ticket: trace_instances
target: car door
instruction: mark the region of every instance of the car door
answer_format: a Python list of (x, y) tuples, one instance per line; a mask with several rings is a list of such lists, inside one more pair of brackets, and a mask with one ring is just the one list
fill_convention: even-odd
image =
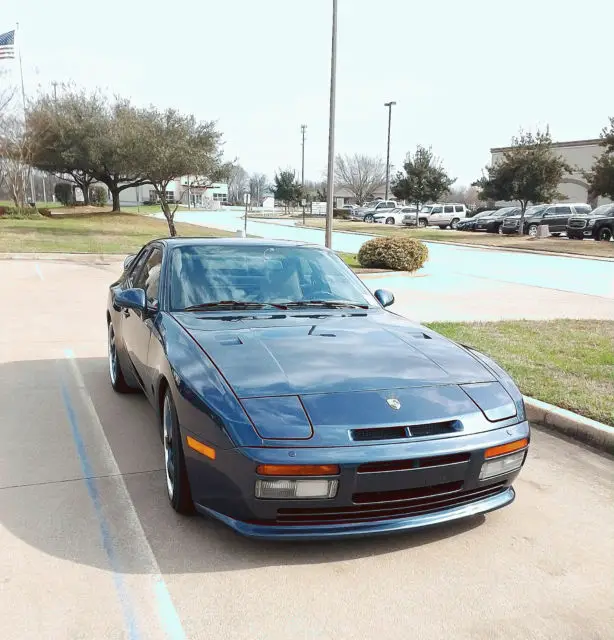
[(443, 206), (434, 206), (431, 211), (429, 218), (429, 223), (434, 225), (443, 224)]
[(572, 209), (570, 205), (558, 205), (555, 207), (554, 226), (550, 226), (550, 231), (558, 233), (562, 232), (566, 230), (567, 223), (572, 214)]
[(139, 288), (145, 291), (147, 302), (147, 311), (142, 311), (130, 309), (123, 310), (122, 326), (124, 343), (134, 369), (146, 394), (151, 395), (151, 374), (148, 364), (148, 350), (154, 322), (158, 307), (158, 297), (163, 255), (162, 246), (154, 245), (148, 254), (146, 259), (139, 272), (135, 274), (131, 284), (132, 288)]
[(452, 205), (444, 205), (443, 210), (443, 214), (441, 220), (442, 223), (449, 224), (454, 216), (454, 206)]

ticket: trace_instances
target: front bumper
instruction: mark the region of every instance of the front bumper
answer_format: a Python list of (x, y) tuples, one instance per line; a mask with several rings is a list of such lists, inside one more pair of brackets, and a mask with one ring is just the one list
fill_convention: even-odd
[[(498, 509), (512, 502), (515, 495), (510, 485), (521, 469), (484, 480), (479, 479), (486, 448), (530, 437), (529, 424), (522, 423), (481, 433), (418, 440), (401, 444), (367, 444), (363, 446), (307, 448), (252, 448), (221, 450), (213, 462), (184, 447), (193, 500), (199, 512), (213, 516), (243, 535), (259, 538), (312, 539), (381, 534), (434, 525)], [(264, 500), (255, 498), (256, 467), (260, 464), (334, 464), (340, 466), (338, 493), (332, 499)]]

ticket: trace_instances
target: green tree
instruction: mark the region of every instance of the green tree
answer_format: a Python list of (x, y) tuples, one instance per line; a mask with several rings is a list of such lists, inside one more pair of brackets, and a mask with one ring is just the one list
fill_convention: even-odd
[(440, 162), (433, 154), (431, 149), (418, 145), (414, 154), (408, 153), (405, 160), (403, 172), (398, 172), (392, 183), (392, 192), (397, 199), (406, 201), (415, 205), (418, 210), (427, 202), (439, 200), (450, 188), (457, 179), (450, 178)]
[(558, 192), (558, 187), (564, 175), (573, 171), (572, 167), (556, 154), (552, 148), (552, 141), (549, 131), (543, 132), (538, 130), (535, 135), (521, 131), (518, 137), (513, 138), (511, 147), (504, 152), (502, 159), (485, 169), (485, 175), (473, 184), (480, 189), (479, 197), (483, 200), (491, 200), (518, 201), (521, 207), (521, 218), (518, 229), (523, 230), (525, 212), (529, 203), (538, 204), (566, 197)]
[(614, 117), (610, 117), (610, 128), (604, 128), (601, 135), (602, 140), (601, 144), (604, 148), (603, 152), (593, 165), (590, 171), (583, 174), (589, 185), (589, 197), (594, 198), (601, 196), (609, 197), (614, 200)]
[(272, 188), (275, 198), (283, 203), (286, 210), (293, 204), (301, 200), (302, 194), (302, 187), (297, 181), (295, 171), (287, 169), (275, 174), (274, 181)]
[(146, 183), (153, 186), (168, 224), (170, 235), (176, 236), (174, 217), (178, 204), (171, 208), (166, 195), (169, 184), (182, 176), (189, 175), (195, 176), (194, 184), (202, 185), (218, 180), (222, 171), (219, 146), (221, 135), (216, 131), (214, 122), (199, 122), (191, 115), (184, 115), (173, 109), (162, 111), (153, 107), (135, 111), (133, 124), (138, 143), (135, 149), (135, 156), (140, 174)]
[(58, 96), (40, 95), (28, 111), (27, 128), (34, 141), (32, 163), (36, 167), (62, 177), (68, 177), (83, 190), (84, 198), (88, 198), (89, 186), (95, 180), (107, 185), (112, 197), (113, 211), (120, 211), (120, 192), (128, 188), (145, 184), (139, 163), (140, 142), (136, 125), (137, 110), (128, 101), (119, 99), (110, 102), (104, 95), (97, 91), (90, 93), (65, 87)]

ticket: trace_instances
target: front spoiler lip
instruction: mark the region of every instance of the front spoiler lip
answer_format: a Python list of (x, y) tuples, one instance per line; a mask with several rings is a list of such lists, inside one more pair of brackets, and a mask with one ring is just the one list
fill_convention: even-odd
[(515, 498), (515, 490), (510, 486), (500, 493), (472, 503), (422, 515), (363, 523), (354, 523), (311, 526), (265, 525), (253, 524), (237, 520), (201, 505), (196, 505), (197, 510), (205, 515), (209, 515), (221, 521), (242, 535), (256, 539), (297, 540), (319, 540), (363, 536), (382, 535), (435, 525), (489, 512), (503, 507), (513, 502)]

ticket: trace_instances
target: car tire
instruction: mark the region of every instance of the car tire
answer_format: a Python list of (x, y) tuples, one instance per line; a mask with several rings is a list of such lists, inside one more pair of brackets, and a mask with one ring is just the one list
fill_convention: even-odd
[(167, 493), (170, 504), (175, 511), (181, 514), (188, 515), (194, 513), (194, 505), (192, 499), (183, 450), (181, 435), (177, 414), (170, 390), (167, 389), (164, 398), (161, 420), (162, 424), (164, 456), (164, 465)]
[(418, 227), (422, 228), (426, 228), (428, 225), (427, 220), (425, 219), (419, 219), (418, 222)]
[(529, 224), (527, 231), (528, 235), (532, 237), (536, 237), (537, 235), (537, 225), (533, 224), (531, 224), (530, 226)]
[(598, 231), (597, 235), (597, 239), (600, 241), (611, 241), (613, 236), (612, 231), (609, 227), (604, 227)]
[(456, 230), (459, 222), (460, 222), (460, 220), (456, 218), (454, 218), (449, 225), (451, 229)]
[(125, 378), (118, 355), (114, 329), (112, 322), (108, 322), (108, 353), (109, 375), (112, 388), (118, 393), (134, 393), (138, 390), (128, 384)]
[(501, 225), (499, 225), (497, 229), (497, 233), (500, 235), (504, 235), (503, 226)]
[(390, 225), (394, 225), (395, 223), (395, 219), (391, 217), (389, 217), (385, 219), (385, 224)]
[(364, 222), (369, 223), (373, 223), (374, 221), (374, 219), (373, 214), (368, 214), (364, 216), (363, 221)]

